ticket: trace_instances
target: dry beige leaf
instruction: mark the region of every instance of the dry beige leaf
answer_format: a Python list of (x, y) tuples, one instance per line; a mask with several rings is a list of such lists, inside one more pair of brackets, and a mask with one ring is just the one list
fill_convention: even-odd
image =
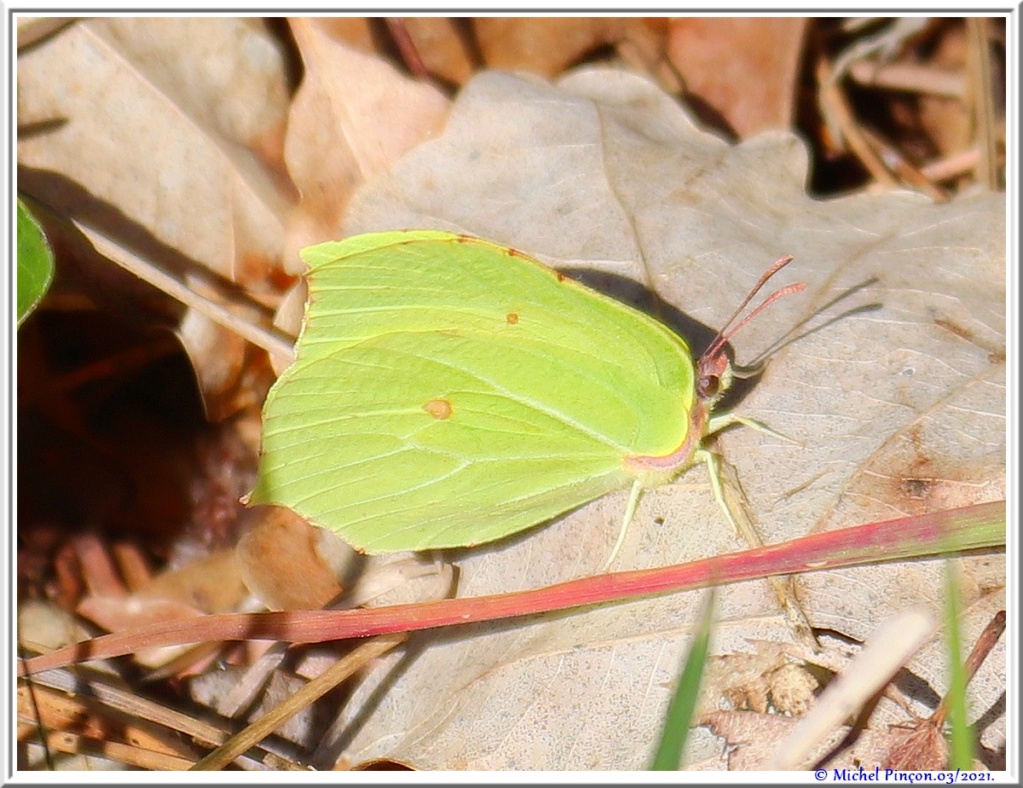
[(88, 637), (71, 614), (54, 603), (44, 600), (27, 600), (19, 603), (17, 610), (17, 628), (19, 643), (26, 648), (42, 653), (52, 651)]
[[(83, 19), (20, 54), (18, 64), (18, 119), (23, 130), (18, 143), (19, 188), (61, 214), (81, 220), (187, 281), (197, 265), (256, 294), (274, 292), (268, 278), (284, 247), (283, 219), (292, 200), (291, 190), (278, 171), (288, 97), (281, 48), (261, 24), (226, 18), (116, 18)], [(241, 347), (221, 327), (195, 327), (208, 319), (198, 317), (182, 336), (212, 415), (229, 414), (243, 359)]]

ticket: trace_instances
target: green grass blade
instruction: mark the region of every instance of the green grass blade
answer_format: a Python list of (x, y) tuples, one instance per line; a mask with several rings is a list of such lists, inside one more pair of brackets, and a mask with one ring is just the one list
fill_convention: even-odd
[(974, 753), (973, 732), (968, 722), (966, 696), (968, 679), (962, 656), (961, 634), (959, 625), (960, 617), (960, 593), (952, 562), (945, 561), (946, 591), (945, 626), (947, 649), (950, 665), (950, 681), (947, 696), (949, 727), (949, 768), (968, 770), (973, 769)]
[(679, 682), (668, 708), (660, 742), (650, 770), (678, 771), (698, 697), (702, 678), (708, 655), (714, 610), (714, 593), (712, 588), (685, 661)]

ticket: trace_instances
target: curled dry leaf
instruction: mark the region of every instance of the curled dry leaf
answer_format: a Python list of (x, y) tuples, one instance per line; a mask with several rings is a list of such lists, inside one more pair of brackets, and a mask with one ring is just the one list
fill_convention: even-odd
[(386, 172), (401, 155), (438, 131), (447, 115), (449, 102), (436, 88), (407, 77), (382, 60), (361, 53), (335, 40), (318, 20), (295, 19), (290, 23), (305, 66), (305, 76), (291, 107), (285, 151), (289, 174), (303, 197), (289, 221), (287, 252), (284, 259), (292, 274), (303, 272), (297, 253), (300, 248), (325, 240), (336, 225), (355, 187)]
[[(18, 142), (19, 188), (60, 214), (81, 220), (182, 279), (198, 281), (202, 268), (255, 294), (272, 295), (270, 272), (283, 251), (283, 219), (294, 197), (279, 170), (288, 97), (281, 48), (262, 25), (226, 18), (122, 18), (81, 19), (20, 54), (18, 64), (18, 120), (24, 130)], [(224, 329), (210, 326), (206, 318), (192, 318), (206, 327), (191, 326), (180, 334), (197, 374), (210, 413), (219, 417), (233, 411), (245, 349)]]
[(304, 519), (281, 507), (259, 507), (260, 519), (238, 543), (237, 552), (241, 573), (248, 588), (267, 608), (280, 610), (315, 609), (323, 607), (343, 591), (342, 582), (356, 556), (352, 549), (331, 532), (311, 526)]

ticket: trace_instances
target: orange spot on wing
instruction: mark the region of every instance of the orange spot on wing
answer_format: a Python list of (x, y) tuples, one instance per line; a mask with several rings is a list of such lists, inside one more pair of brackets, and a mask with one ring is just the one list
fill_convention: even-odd
[(510, 325), (516, 325), (519, 321), (519, 315), (514, 312), (509, 312), (506, 316), (506, 322)]
[(445, 420), (451, 417), (453, 410), (451, 403), (445, 399), (436, 399), (426, 402), (423, 406), (423, 410), (431, 416), (439, 420)]

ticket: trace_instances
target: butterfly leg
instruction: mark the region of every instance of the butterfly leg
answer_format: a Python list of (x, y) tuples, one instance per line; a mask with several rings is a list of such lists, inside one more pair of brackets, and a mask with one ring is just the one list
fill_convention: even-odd
[(618, 537), (613, 549), (601, 572), (608, 572), (612, 563), (614, 562), (624, 542), (628, 528), (634, 516), (643, 492), (643, 486), (639, 480), (635, 480), (632, 486)]
[(769, 435), (789, 443), (802, 446), (803, 443), (775, 430), (759, 420), (737, 415), (729, 412), (711, 416), (708, 421), (707, 434), (714, 434), (735, 424), (739, 424)]
[[(720, 455), (709, 449), (700, 447), (694, 454), (694, 460), (704, 462), (707, 467), (716, 500), (739, 537), (752, 547), (762, 547), (764, 543), (759, 532), (744, 514), (739, 516), (746, 527), (741, 527), (725, 497)], [(806, 639), (814, 649), (820, 647), (813, 635), (809, 620), (795, 596), (792, 585), (786, 580), (774, 576), (770, 581), (790, 623), (795, 629), (798, 637)], [(745, 419), (735, 419), (734, 422), (757, 428)], [(786, 440), (792, 440), (767, 428), (768, 434), (777, 435)]]
[[(701, 461), (705, 463), (711, 480), (715, 498), (725, 513), (728, 520), (738, 534), (743, 536), (744, 530), (740, 529), (734, 516), (725, 499), (721, 470), (721, 457), (710, 449), (700, 447), (694, 454), (694, 461)], [(713, 415), (708, 419), (707, 434), (712, 435), (735, 424), (739, 424), (769, 435), (789, 443), (802, 446), (803, 443), (775, 430), (759, 420), (737, 415), (731, 412)]]
[(716, 452), (701, 447), (694, 454), (694, 460), (702, 462), (706, 465), (712, 486), (715, 499), (725, 514), (727, 519), (737, 534), (742, 534), (739, 526), (729, 506), (725, 497), (721, 471), (721, 458)]

